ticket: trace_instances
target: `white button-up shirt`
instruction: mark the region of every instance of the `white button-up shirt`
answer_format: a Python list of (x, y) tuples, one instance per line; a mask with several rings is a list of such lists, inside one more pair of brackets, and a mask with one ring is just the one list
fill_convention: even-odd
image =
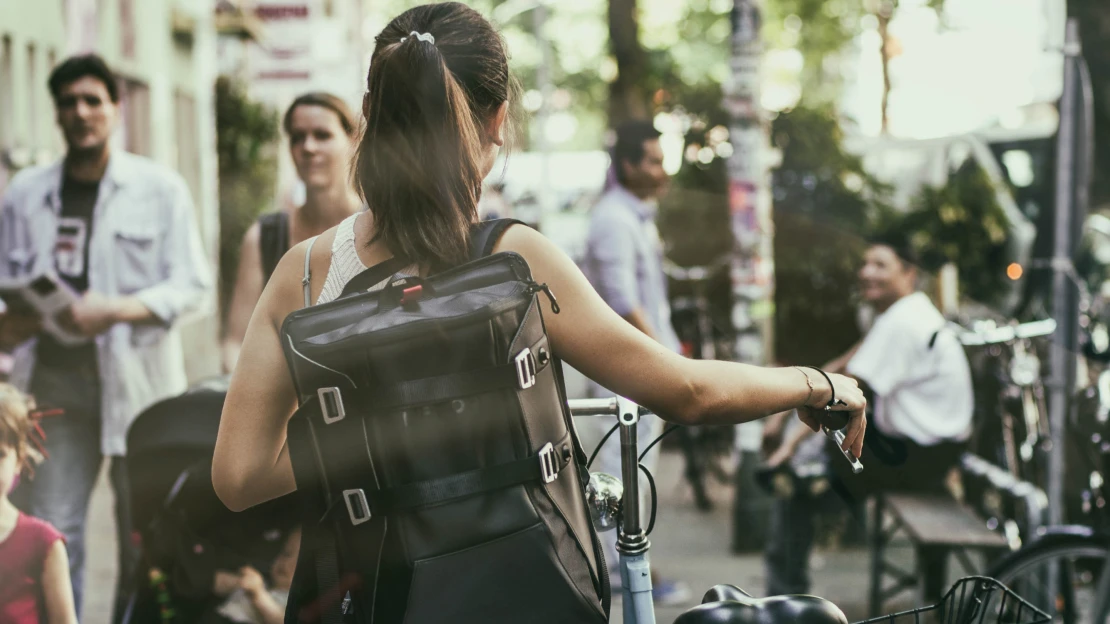
[[(200, 313), (212, 304), (213, 279), (203, 246), (188, 188), (179, 174), (145, 158), (119, 151), (113, 152), (100, 186), (94, 212), (88, 271), (89, 290), (111, 297), (136, 296), (161, 322), (148, 325), (117, 324), (95, 338), (101, 386), (102, 452), (113, 456), (124, 455), (127, 429), (141, 410), (162, 399), (181, 392), (186, 388), (183, 347), (175, 325), (186, 313)], [(0, 278), (18, 278), (52, 270), (61, 204), (62, 162), (21, 171), (11, 182), (0, 203)], [(35, 366), (37, 338), (16, 347), (11, 382), (27, 392)]]

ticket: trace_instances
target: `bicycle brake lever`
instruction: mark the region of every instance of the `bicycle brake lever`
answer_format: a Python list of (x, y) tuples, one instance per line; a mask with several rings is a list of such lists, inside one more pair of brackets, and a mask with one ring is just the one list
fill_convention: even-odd
[(852, 467), (853, 474), (858, 474), (862, 472), (864, 467), (860, 461), (853, 456), (851, 452), (843, 448), (845, 437), (844, 433), (840, 430), (833, 430), (828, 427), (822, 426), (823, 431), (827, 437), (834, 441), (838, 449)]

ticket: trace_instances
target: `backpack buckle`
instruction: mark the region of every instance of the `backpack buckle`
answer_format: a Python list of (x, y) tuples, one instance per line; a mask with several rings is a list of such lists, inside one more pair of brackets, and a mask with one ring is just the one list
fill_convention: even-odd
[(542, 481), (546, 484), (554, 482), (557, 479), (559, 471), (553, 444), (549, 442), (540, 450), (538, 456)]
[(519, 388), (522, 389), (528, 389), (535, 385), (536, 379), (536, 361), (530, 349), (526, 348), (516, 355), (514, 359)]
[(330, 424), (342, 420), (345, 416), (345, 410), (339, 388), (337, 387), (327, 387), (325, 388), (319, 388), (317, 392), (322, 415), (325, 424)]
[(353, 526), (367, 522), (373, 517), (364, 490), (360, 489), (349, 489), (343, 491), (342, 495), (347, 508), (349, 517)]

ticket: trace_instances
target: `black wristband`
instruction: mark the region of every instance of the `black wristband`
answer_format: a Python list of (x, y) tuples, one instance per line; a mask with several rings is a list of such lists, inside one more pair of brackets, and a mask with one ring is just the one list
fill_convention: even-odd
[(824, 371), (816, 367), (810, 366), (806, 366), (806, 368), (809, 368), (818, 372), (826, 379), (830, 386), (831, 395), (830, 399), (826, 405), (826, 408), (830, 407), (836, 404), (835, 388), (828, 374)]

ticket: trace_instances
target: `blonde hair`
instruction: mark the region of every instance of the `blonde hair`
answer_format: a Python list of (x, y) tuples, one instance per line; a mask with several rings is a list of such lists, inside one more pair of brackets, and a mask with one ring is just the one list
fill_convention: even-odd
[(14, 449), (18, 460), (23, 467), (29, 467), (31, 459), (37, 458), (37, 454), (30, 443), (30, 436), (34, 426), (32, 413), (35, 408), (34, 400), (7, 383), (0, 383), (0, 446), (4, 446)]

